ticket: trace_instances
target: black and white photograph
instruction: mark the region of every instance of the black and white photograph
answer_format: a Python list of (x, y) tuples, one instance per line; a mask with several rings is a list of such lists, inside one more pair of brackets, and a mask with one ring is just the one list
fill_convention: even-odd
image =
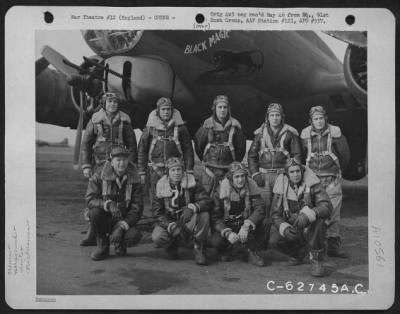
[[(306, 296), (320, 308), (335, 308), (333, 303), (351, 297), (353, 302), (376, 292), (376, 278), (384, 271), (389, 273), (394, 262), (386, 249), (393, 230), (384, 227), (394, 219), (394, 200), (390, 184), (393, 176), (377, 183), (377, 162), (382, 162), (386, 174), (393, 164), (394, 147), (380, 160), (381, 145), (371, 133), (376, 127), (376, 114), (383, 114), (370, 102), (386, 92), (373, 86), (377, 79), (370, 72), (378, 66), (370, 49), (377, 39), (377, 31), (364, 27), (348, 27), (355, 23), (348, 15), (342, 22), (342, 27), (326, 27), (335, 11), (324, 10), (208, 9), (206, 15), (195, 9), (151, 13), (143, 8), (136, 14), (100, 10), (64, 14), (73, 26), (36, 27), (30, 31), (35, 67), (25, 79), (31, 87), (30, 132), (32, 155), (28, 161), (33, 188), (27, 191), (35, 201), (29, 217), (11, 215), (6, 242), (6, 278), (28, 275), (33, 279), (33, 304), (47, 308), (75, 308), (66, 297), (77, 297), (81, 306), (99, 308), (89, 300), (100, 300), (105, 308), (186, 308), (264, 309), (269, 297), (280, 308), (308, 308), (299, 298)], [(377, 208), (376, 190), (387, 189), (386, 208)], [(178, 24), (185, 12), (191, 16), (190, 26), (169, 28), (162, 23)], [(388, 120), (382, 131), (382, 143), (391, 143), (384, 135), (394, 129), (394, 122)], [(262, 303), (250, 304), (249, 296), (263, 299)], [(130, 305), (127, 296), (140, 300), (139, 305)], [(297, 301), (286, 306), (282, 301), (294, 297)], [(251, 28), (240, 24), (260, 23)], [(393, 109), (389, 99), (383, 106)], [(107, 304), (109, 297), (116, 306)]]

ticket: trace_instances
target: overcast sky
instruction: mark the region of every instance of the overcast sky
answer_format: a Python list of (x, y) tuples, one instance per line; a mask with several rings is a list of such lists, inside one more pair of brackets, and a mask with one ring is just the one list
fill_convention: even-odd
[[(80, 31), (74, 30), (70, 31), (37, 31), (36, 36), (36, 44), (35, 51), (36, 59), (40, 58), (40, 52), (44, 45), (48, 45), (57, 50), (73, 63), (77, 64), (81, 64), (83, 60), (82, 56), (89, 56), (94, 55), (93, 51), (87, 46)], [(36, 123), (36, 138), (47, 141), (60, 141), (66, 137), (69, 141), (70, 145), (74, 145), (76, 131), (69, 128), (65, 128), (52, 125)], [(323, 39), (336, 55), (339, 60), (343, 62), (345, 51), (348, 45), (338, 40), (333, 38), (321, 32), (316, 33)]]

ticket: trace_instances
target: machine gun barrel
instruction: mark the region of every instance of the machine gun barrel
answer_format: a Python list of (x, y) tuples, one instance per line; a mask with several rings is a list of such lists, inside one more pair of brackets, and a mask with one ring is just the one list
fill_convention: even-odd
[(130, 81), (130, 78), (123, 75), (101, 64), (91, 60), (88, 58), (84, 56), (83, 58), (85, 62), (89, 63), (89, 64), (99, 68), (108, 72), (120, 78), (125, 80)]
[(102, 77), (96, 74), (95, 74), (89, 70), (83, 68), (65, 59), (63, 59), (63, 63), (85, 74), (87, 74), (102, 81), (104, 81), (106, 80)]

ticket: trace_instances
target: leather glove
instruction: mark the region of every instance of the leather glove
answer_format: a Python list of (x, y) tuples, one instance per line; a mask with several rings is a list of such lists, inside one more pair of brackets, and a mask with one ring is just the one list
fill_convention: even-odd
[(291, 226), (289, 227), (287, 227), (284, 231), (284, 237), (289, 240), (292, 241), (296, 240), (297, 238), (297, 232), (295, 228)]
[(91, 168), (89, 167), (83, 169), (83, 173), (84, 177), (88, 178), (89, 179), (93, 174), (93, 172)]
[(246, 221), (242, 226), (240, 230), (239, 231), (238, 236), (241, 242), (243, 243), (247, 242), (249, 230), (250, 230), (250, 226)]
[(118, 221), (122, 219), (122, 217), (120, 209), (118, 207), (117, 203), (113, 201), (112, 201), (108, 204), (108, 208), (113, 218), (114, 219)]
[(257, 173), (253, 178), (253, 179), (257, 184), (260, 187), (264, 187), (265, 185), (265, 181), (264, 177), (262, 173)]
[(118, 226), (113, 232), (110, 236), (110, 241), (115, 244), (121, 243), (124, 237), (125, 231), (121, 226)]
[(141, 174), (140, 177), (140, 181), (141, 185), (145, 185), (146, 183), (146, 175), (145, 174)]
[(308, 218), (304, 213), (300, 213), (294, 223), (294, 226), (298, 228), (300, 230), (302, 230), (308, 226), (310, 222)]
[(233, 232), (230, 232), (227, 236), (227, 240), (232, 244), (234, 244), (239, 241), (239, 237), (237, 233)]
[(184, 224), (190, 221), (194, 213), (192, 209), (187, 207), (187, 208), (184, 209), (181, 215), (180, 220), (183, 224)]

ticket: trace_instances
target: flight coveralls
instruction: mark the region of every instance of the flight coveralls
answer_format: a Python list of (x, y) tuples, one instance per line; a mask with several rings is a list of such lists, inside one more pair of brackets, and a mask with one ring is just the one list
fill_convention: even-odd
[(148, 169), (149, 172), (151, 195), (154, 195), (157, 182), (166, 172), (166, 161), (171, 157), (176, 157), (182, 159), (185, 166), (186, 171), (192, 172), (194, 165), (194, 154), (190, 135), (178, 110), (174, 109), (171, 118), (166, 124), (158, 117), (156, 109), (151, 112), (139, 143), (139, 153), (138, 166), (140, 175), (145, 175)]
[(130, 117), (122, 111), (118, 111), (111, 121), (105, 110), (102, 107), (98, 112), (94, 113), (86, 128), (82, 142), (82, 169), (87, 168), (92, 168), (94, 172), (101, 170), (103, 166), (109, 157), (112, 148), (116, 146), (125, 146), (130, 153), (129, 160), (132, 163), (137, 164), (137, 146), (136, 137), (132, 127)]
[[(95, 173), (89, 180), (86, 196), (86, 200), (89, 211), (90, 220), (96, 236), (97, 244), (104, 247), (107, 252), (110, 240), (108, 235), (113, 233), (119, 227), (124, 228), (123, 236), (120, 243), (115, 243), (116, 254), (126, 254), (126, 247), (131, 247), (138, 243), (142, 235), (135, 227), (142, 215), (143, 209), (143, 190), (137, 170), (135, 166), (130, 164), (125, 174), (120, 177), (115, 173), (109, 161), (107, 161), (102, 170)], [(122, 215), (122, 219), (116, 220), (107, 209), (109, 202), (115, 202)]]
[(333, 208), (330, 219), (327, 221), (328, 225), (327, 235), (328, 241), (332, 242), (331, 239), (337, 242), (340, 241), (340, 228), (339, 226), (343, 195), (340, 180), (342, 170), (347, 168), (350, 158), (350, 150), (346, 139), (338, 126), (327, 124), (327, 127), (321, 132), (317, 132), (311, 125), (302, 130), (301, 135), (302, 144), (307, 157), (306, 162), (307, 166), (313, 170), (319, 178), (329, 197)]
[[(185, 173), (180, 183), (176, 185), (171, 184), (167, 175), (165, 175), (157, 182), (156, 189), (152, 204), (154, 214), (157, 219), (156, 225), (152, 233), (152, 239), (157, 246), (164, 248), (168, 251), (170, 249), (176, 249), (180, 246), (189, 246), (192, 239), (195, 247), (200, 250), (205, 251), (207, 238), (210, 226), (210, 212), (212, 205), (212, 201), (201, 184), (195, 181), (194, 176), (189, 176)], [(183, 211), (192, 205), (197, 209), (189, 221), (183, 224), (180, 220)], [(180, 232), (174, 234), (171, 229), (171, 223), (175, 223)]]
[[(202, 161), (204, 166), (204, 170), (202, 176), (202, 184), (210, 195), (212, 195), (219, 182), (233, 161), (237, 161), (241, 162), (246, 152), (246, 139), (241, 127), (239, 121), (230, 117), (223, 126), (214, 116), (212, 116), (205, 120), (203, 124), (196, 133), (194, 139), (196, 153)], [(216, 177), (215, 172), (220, 171), (220, 174)]]
[[(332, 209), (329, 197), (319, 182), (318, 178), (310, 169), (306, 169), (302, 181), (300, 185), (295, 185), (289, 181), (288, 177), (284, 174), (280, 174), (276, 181), (273, 191), (274, 195), (271, 208), (272, 225), (269, 244), (270, 248), (274, 248), (294, 257), (300, 261), (310, 252), (311, 259), (321, 261), (325, 246), (325, 237), (326, 227), (325, 220), (329, 218)], [(288, 239), (285, 230), (290, 227), (295, 227), (298, 236), (294, 239)], [(308, 223), (307, 226), (300, 228), (297, 225), (297, 219), (302, 214), (306, 215)]]
[(248, 178), (244, 188), (239, 191), (232, 184), (228, 178), (224, 178), (221, 183), (214, 193), (214, 206), (212, 214), (212, 230), (211, 245), (223, 256), (227, 250), (231, 250), (231, 245), (227, 238), (230, 231), (238, 233), (245, 221), (251, 226), (245, 246), (251, 252), (258, 252), (267, 246), (271, 223), (264, 224), (265, 220), (265, 204), (260, 194), (260, 190), (256, 183), (250, 178)]
[(266, 204), (266, 217), (270, 218), (270, 208), (272, 200), (272, 193), (275, 182), (278, 175), (284, 172), (284, 167), (286, 160), (290, 157), (295, 158), (301, 162), (302, 160), (302, 150), (297, 130), (287, 124), (283, 124), (280, 130), (274, 135), (269, 125), (263, 122), (263, 125), (254, 132), (255, 136), (248, 153), (248, 164), (251, 177), (255, 180), (261, 189), (261, 194)]

